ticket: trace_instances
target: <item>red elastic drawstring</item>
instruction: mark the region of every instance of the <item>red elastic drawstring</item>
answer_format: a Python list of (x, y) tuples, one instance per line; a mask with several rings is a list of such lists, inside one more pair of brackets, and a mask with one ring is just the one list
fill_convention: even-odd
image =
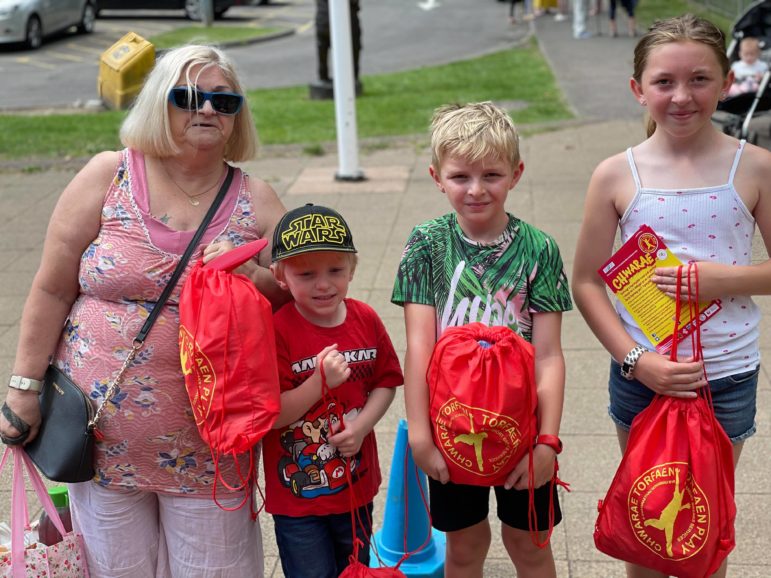
[[(368, 526), (371, 535), (373, 527), (371, 518), (367, 512), (366, 526), (357, 505), (357, 497), (358, 488), (354, 483), (352, 470), (353, 458), (344, 458), (345, 472), (349, 490), (349, 499), (351, 514), (353, 551), (349, 558), (350, 563), (357, 562), (359, 549), (365, 546), (370, 547), (375, 554), (381, 567), (385, 566), (372, 540), (365, 544), (359, 539), (356, 533), (356, 528), (360, 527), (366, 535)], [(322, 402), (327, 408), (328, 419), (333, 414), (338, 420), (340, 426), (336, 433), (342, 432), (344, 428), (343, 417), (339, 409), (340, 405), (328, 385), (323, 364), (323, 357), (319, 361), (319, 368), (321, 383)], [(414, 470), (424, 506), (429, 514), (429, 523), (427, 537), (424, 543), (418, 548), (411, 552), (407, 552), (407, 532), (404, 533), (404, 553), (394, 568), (398, 569), (401, 564), (414, 554), (422, 550), (430, 543), (431, 535), (431, 522), (428, 502), (419, 479), (417, 465)], [(405, 474), (404, 478), (405, 490), (405, 521), (407, 520), (408, 506), (407, 481), (407, 462), (408, 458), (407, 449), (405, 449)], [(367, 437), (365, 443), (372, 439)], [(358, 470), (355, 475), (359, 476)]]
[[(553, 475), (549, 483), (550, 491), (549, 497), (548, 530), (545, 540), (541, 542), (538, 537), (538, 531), (537, 514), (535, 504), (535, 489), (534, 462), (534, 448), (533, 444), (529, 444), (528, 451), (528, 527), (533, 544), (542, 549), (548, 546), (554, 527), (554, 489), (555, 485), (562, 486), (566, 491), (570, 491), (569, 484), (559, 479), (558, 474), (559, 467), (557, 457), (555, 456)], [(532, 399), (533, 391), (536, 390), (536, 385), (532, 382), (527, 389), (527, 398), (528, 408), (532, 406)], [(536, 428), (530, 428), (531, 431)]]

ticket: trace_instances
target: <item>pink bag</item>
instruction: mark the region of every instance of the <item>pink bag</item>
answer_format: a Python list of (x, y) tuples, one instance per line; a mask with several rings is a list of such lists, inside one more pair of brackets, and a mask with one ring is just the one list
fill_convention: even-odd
[[(0, 462), (1, 472), (9, 455), (13, 454), (14, 459), (12, 485), (11, 529), (12, 535), (11, 552), (0, 555), (0, 578), (89, 578), (89, 573), (87, 567), (84, 542), (81, 535), (65, 531), (60, 517), (48, 494), (41, 478), (28, 456), (20, 446), (7, 447)], [(63, 538), (61, 542), (48, 547), (39, 543), (25, 549), (24, 544), (24, 533), (30, 529), (23, 470), (25, 466), (33, 488), (45, 511)]]

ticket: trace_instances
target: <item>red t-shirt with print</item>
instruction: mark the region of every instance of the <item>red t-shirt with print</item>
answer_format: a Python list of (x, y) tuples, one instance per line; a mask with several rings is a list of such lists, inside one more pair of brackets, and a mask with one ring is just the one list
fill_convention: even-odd
[[(337, 342), (339, 351), (345, 355), (351, 370), (350, 378), (331, 392), (347, 422), (361, 411), (371, 391), (378, 387), (396, 387), (403, 384), (403, 377), (397, 356), (382, 321), (369, 305), (353, 299), (346, 299), (347, 317), (341, 325), (329, 328), (313, 325), (299, 313), (293, 303), (286, 304), (274, 316), (280, 382), (282, 391), (290, 390), (304, 382), (315, 371), (316, 355), (324, 348)], [(330, 408), (320, 400), (302, 417), (285, 428), (271, 430), (263, 440), (266, 511), (272, 514), (295, 516), (339, 514), (350, 511), (351, 506), (344, 459), (326, 439), (332, 435), (329, 424)], [(368, 504), (377, 493), (381, 480), (374, 430), (365, 437), (359, 453), (353, 459), (354, 507)]]

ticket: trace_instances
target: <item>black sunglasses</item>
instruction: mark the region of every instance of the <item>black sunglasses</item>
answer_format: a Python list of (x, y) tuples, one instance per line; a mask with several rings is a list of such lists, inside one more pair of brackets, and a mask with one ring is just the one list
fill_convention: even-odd
[(227, 115), (233, 115), (238, 113), (243, 103), (243, 96), (238, 94), (226, 92), (206, 92), (195, 89), (191, 90), (186, 87), (175, 87), (170, 90), (168, 97), (169, 102), (178, 108), (189, 111), (201, 110), (207, 100), (211, 102), (212, 109), (220, 114)]

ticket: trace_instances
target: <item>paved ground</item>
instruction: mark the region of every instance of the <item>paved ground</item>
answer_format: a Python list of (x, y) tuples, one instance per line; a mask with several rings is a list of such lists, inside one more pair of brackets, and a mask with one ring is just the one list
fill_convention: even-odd
[[(585, 122), (522, 139), (525, 176), (509, 198), (507, 209), (556, 237), (567, 266), (571, 270), (584, 193), (592, 169), (601, 159), (643, 139), (643, 124), (636, 106), (628, 107), (627, 82), (632, 41), (605, 37), (573, 42), (568, 23), (538, 20), (539, 37), (571, 104)], [(271, 182), (288, 208), (311, 201), (336, 207), (349, 219), (360, 251), (360, 262), (352, 288), (353, 296), (371, 303), (383, 318), (401, 355), (405, 347), (401, 310), (389, 303), (393, 278), (403, 244), (414, 224), (450, 210), (444, 198), (435, 188), (426, 172), (430, 157), (422, 139), (375, 150), (362, 149), (361, 164), (370, 181), (340, 184), (331, 180), (338, 163), (333, 153), (323, 157), (307, 157), (286, 149), (268, 149), (260, 160), (245, 165), (249, 172)], [(595, 551), (592, 540), (597, 500), (602, 498), (620, 458), (613, 427), (606, 415), (607, 355), (575, 311), (564, 317), (563, 341), (568, 371), (565, 410), (561, 435), (567, 447), (561, 461), (561, 472), (574, 491), (560, 494), (566, 520), (554, 530), (553, 547), (560, 577), (582, 578), (623, 577), (623, 565)], [(5, 383), (11, 367), (22, 303), (38, 261), (47, 216), (64, 184), (73, 176), (73, 170), (51, 170), (40, 173), (0, 173), (0, 212), (4, 225), (0, 231), (0, 383)], [(737, 476), (738, 545), (732, 557), (731, 577), (758, 578), (771, 576), (771, 565), (767, 559), (769, 522), (765, 511), (769, 501), (771, 430), (771, 378), (765, 367), (761, 375), (758, 404), (758, 435), (748, 441)], [(404, 414), (401, 395), (377, 429), (385, 474), (389, 473), (396, 423)], [(486, 577), (510, 577), (515, 573), (498, 539), (491, 549), (485, 572)], [(266, 577), (281, 577), (269, 516), (261, 516), (267, 556)], [(571, 74), (602, 53), (607, 74)], [(8, 487), (5, 482), (0, 490), (0, 519), (7, 519)], [(761, 337), (762, 354), (771, 355), (771, 335)], [(384, 487), (377, 504), (376, 524), (382, 519)], [(771, 300), (758, 299), (766, 315), (771, 314)], [(758, 249), (757, 261), (767, 256)]]

